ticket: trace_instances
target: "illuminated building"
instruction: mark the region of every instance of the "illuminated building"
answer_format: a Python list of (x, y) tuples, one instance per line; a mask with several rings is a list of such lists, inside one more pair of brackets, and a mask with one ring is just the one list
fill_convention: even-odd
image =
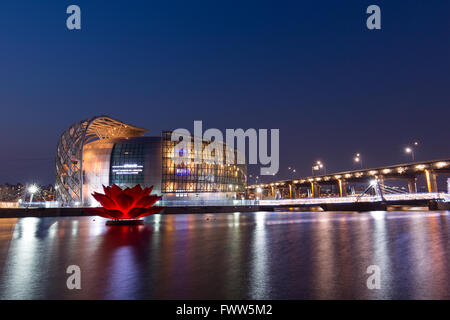
[[(147, 130), (129, 125), (106, 116), (99, 116), (75, 123), (63, 133), (57, 147), (56, 166), (56, 180), (55, 184), (57, 199), (61, 204), (69, 206), (74, 204), (93, 205), (97, 204), (91, 195), (95, 191), (103, 193), (102, 185), (106, 186), (116, 184), (122, 187), (131, 187), (139, 183), (142, 187), (154, 186), (154, 192), (163, 196), (163, 200), (212, 200), (235, 199), (239, 198), (245, 193), (246, 181), (246, 165), (215, 163), (210, 156), (203, 155), (200, 163), (194, 163), (194, 142), (191, 150), (177, 149), (177, 142), (171, 141), (171, 132), (164, 132), (158, 137), (143, 136)], [(174, 161), (175, 156), (183, 156), (184, 162)], [(201, 141), (204, 148), (210, 141)], [(237, 151), (233, 149), (234, 157), (237, 157)], [(196, 138), (189, 136), (193, 143)], [(224, 151), (227, 146), (223, 145)]]

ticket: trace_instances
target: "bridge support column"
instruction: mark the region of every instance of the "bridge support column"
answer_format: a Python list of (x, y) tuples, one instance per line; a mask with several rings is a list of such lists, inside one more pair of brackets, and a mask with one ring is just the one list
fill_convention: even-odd
[(384, 178), (383, 176), (379, 176), (377, 180), (378, 180), (378, 184), (377, 184), (379, 195), (383, 197), (384, 195)]
[(418, 179), (414, 178), (412, 178), (408, 180), (408, 185), (409, 193), (417, 193), (417, 187), (416, 180)]
[(313, 197), (318, 198), (320, 197), (320, 185), (317, 183), (312, 183), (313, 193)]
[(299, 193), (300, 193), (298, 186), (294, 185), (293, 186), (293, 190), (294, 198), (296, 199), (300, 197)]
[(425, 169), (425, 175), (427, 184), (427, 188), (429, 193), (434, 193), (438, 192), (436, 177), (436, 175), (433, 171)]
[(347, 196), (347, 183), (346, 181), (342, 179), (338, 179), (338, 185), (339, 193), (340, 197), (344, 197)]

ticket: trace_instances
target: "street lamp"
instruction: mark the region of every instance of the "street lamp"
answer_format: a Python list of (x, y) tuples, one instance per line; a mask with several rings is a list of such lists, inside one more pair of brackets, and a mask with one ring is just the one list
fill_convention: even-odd
[[(259, 184), (258, 183), (259, 176), (255, 176), (255, 184)], [(252, 178), (253, 176), (254, 175), (249, 175), (249, 178)]]
[(359, 163), (362, 170), (362, 158), (360, 154), (361, 153), (356, 153), (355, 158), (354, 156), (354, 161), (355, 163)]
[(56, 201), (57, 197), (57, 195), (58, 185), (55, 185), (54, 188), (53, 201)]
[(412, 157), (412, 161), (415, 161), (415, 154), (414, 149), (420, 144), (416, 141), (413, 142), (411, 147), (409, 146), (405, 148), (405, 153), (410, 153)]
[(318, 161), (316, 162), (320, 169), (323, 169), (323, 173), (326, 174), (326, 170), (325, 165), (320, 161)]
[(415, 161), (415, 157), (413, 148), (409, 147), (406, 147), (405, 149), (405, 153), (410, 153), (412, 157), (412, 161)]
[(405, 149), (405, 153), (410, 153), (412, 157), (412, 161), (415, 161), (415, 157), (413, 148), (409, 147), (406, 147)]
[(259, 195), (257, 198), (258, 201), (260, 199), (260, 195), (262, 191), (262, 190), (259, 186), (256, 190)]
[(312, 175), (314, 175), (314, 171), (319, 171), (323, 168), (326, 175), (326, 170), (324, 165), (321, 161), (317, 160), (319, 161), (316, 161), (315, 165), (312, 166)]
[(34, 194), (38, 191), (38, 187), (37, 186), (33, 184), (34, 185), (30, 185), (28, 188), (28, 192), (31, 194), (30, 199), (30, 203), (32, 203), (33, 198)]

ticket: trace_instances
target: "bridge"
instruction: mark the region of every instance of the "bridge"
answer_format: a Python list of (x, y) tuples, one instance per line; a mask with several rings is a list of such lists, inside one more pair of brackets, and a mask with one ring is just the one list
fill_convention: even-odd
[[(437, 175), (450, 175), (450, 159), (415, 162), (367, 169), (340, 172), (331, 174), (320, 175), (248, 186), (246, 190), (246, 198), (257, 200), (260, 206), (296, 207), (319, 206), (326, 210), (384, 209), (388, 205), (426, 205), (433, 209), (446, 209), (449, 205), (450, 197), (448, 193), (438, 192)], [(407, 182), (408, 190), (406, 191), (398, 187), (393, 187), (386, 184), (387, 180), (401, 180)], [(423, 176), (426, 186), (426, 192), (417, 192), (417, 180)], [(355, 192), (355, 185), (363, 189), (359, 192)]]

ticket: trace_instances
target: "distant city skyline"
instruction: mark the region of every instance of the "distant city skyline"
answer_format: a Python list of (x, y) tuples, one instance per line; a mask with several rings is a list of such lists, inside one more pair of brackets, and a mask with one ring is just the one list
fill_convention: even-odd
[[(415, 160), (449, 158), (450, 136), (448, 125), (450, 101), (448, 86), (450, 82), (449, 2), (440, 2), (427, 5), (420, 1), (409, 1), (408, 5), (377, 0), (382, 12), (382, 30), (367, 30), (365, 9), (372, 2), (344, 3), (332, 1), (305, 3), (271, 1), (247, 2), (200, 2), (154, 3), (133, 0), (123, 4), (77, 1), (83, 12), (82, 30), (68, 31), (65, 24), (67, 4), (49, 0), (24, 4), (7, 0), (0, 5), (1, 36), (4, 44), (0, 57), (0, 93), (3, 115), (0, 119), (0, 183), (35, 183), (42, 185), (54, 183), (56, 145), (62, 132), (73, 123), (97, 115), (104, 114), (147, 129), (152, 136), (181, 127), (191, 129), (194, 120), (202, 120), (205, 126), (217, 128), (280, 128), (280, 169), (277, 178), (285, 179), (295, 174), (288, 167), (295, 168), (298, 177), (311, 175), (311, 167), (318, 160), (322, 161), (329, 172), (358, 169), (353, 157), (360, 152), (365, 168), (412, 161), (405, 148), (418, 141)], [(257, 166), (249, 166), (248, 174), (257, 175)]]

